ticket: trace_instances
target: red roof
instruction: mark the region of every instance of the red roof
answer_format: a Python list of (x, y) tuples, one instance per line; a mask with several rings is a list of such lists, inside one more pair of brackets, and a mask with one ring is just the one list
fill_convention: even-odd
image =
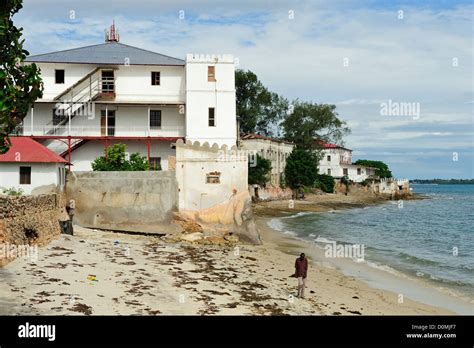
[(29, 137), (10, 137), (12, 145), (6, 154), (0, 155), (0, 162), (20, 162), (27, 163), (25, 162), (34, 163), (68, 163), (67, 161), (41, 144), (37, 142)]
[(352, 150), (341, 146), (336, 144), (328, 143), (323, 141), (317, 140), (314, 141), (318, 142), (321, 147), (329, 149), (332, 148), (337, 148), (344, 149), (349, 151), (353, 151)]

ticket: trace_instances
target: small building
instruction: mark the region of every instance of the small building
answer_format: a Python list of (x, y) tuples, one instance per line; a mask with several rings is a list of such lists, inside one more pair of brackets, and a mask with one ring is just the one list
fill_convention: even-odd
[(294, 147), (293, 143), (264, 136), (257, 134), (250, 133), (241, 135), (240, 140), (241, 148), (248, 151), (254, 151), (264, 158), (271, 161), (272, 170), (269, 184), (275, 187), (279, 187), (281, 186), (286, 164), (286, 160), (292, 151)]
[(345, 176), (351, 181), (356, 182), (361, 182), (375, 175), (376, 168), (352, 164), (352, 150), (335, 144), (323, 142), (319, 144), (322, 148), (322, 157), (318, 165), (318, 170), (319, 174), (325, 174), (333, 176), (336, 179), (340, 179)]
[(64, 159), (36, 141), (28, 137), (10, 137), (12, 145), (6, 154), (0, 155), (0, 190), (13, 188), (17, 190), (21, 189), (24, 194), (32, 194), (34, 190), (40, 187), (45, 186), (53, 185), (62, 189), (65, 183), (65, 166), (68, 162)]

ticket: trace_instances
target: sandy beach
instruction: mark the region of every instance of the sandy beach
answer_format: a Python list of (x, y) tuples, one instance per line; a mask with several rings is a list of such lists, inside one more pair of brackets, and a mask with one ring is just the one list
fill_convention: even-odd
[[(391, 314), (395, 315), (454, 314), (452, 311), (412, 300), (406, 296), (401, 304), (397, 293), (372, 287), (358, 277), (344, 274), (338, 267), (325, 261), (319, 251), (306, 242), (294, 239), (268, 227), (268, 217), (256, 217), (257, 223), (263, 241), (262, 245), (215, 246), (178, 243), (167, 243), (158, 237), (117, 233), (87, 229), (76, 226), (74, 236), (62, 235), (48, 245), (40, 248), (37, 260), (17, 259), (0, 269), (2, 284), (0, 291), (0, 315), (30, 314), (35, 315), (364, 315)], [(305, 299), (296, 298), (296, 279), (291, 277), (295, 259), (300, 252), (306, 252), (310, 261)], [(279, 201), (270, 204), (284, 204)]]

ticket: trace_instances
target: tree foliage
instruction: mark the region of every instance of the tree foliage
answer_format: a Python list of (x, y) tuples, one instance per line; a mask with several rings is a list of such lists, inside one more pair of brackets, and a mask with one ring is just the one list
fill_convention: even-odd
[(148, 161), (146, 157), (141, 155), (138, 153), (134, 153), (130, 155), (130, 159), (126, 158), (126, 144), (117, 143), (110, 146), (104, 151), (104, 155), (97, 158), (91, 163), (93, 171), (145, 171), (149, 170), (150, 166)]
[(311, 187), (314, 185), (317, 174), (317, 158), (312, 151), (299, 148), (295, 148), (287, 158), (285, 170), (285, 181), (286, 185), (293, 189), (296, 189), (305, 186)]
[(252, 163), (249, 160), (248, 175), (248, 184), (252, 184), (252, 185), (256, 184), (264, 187), (266, 183), (270, 181), (270, 175), (272, 167), (269, 159), (262, 158), (258, 153), (256, 157), (256, 162)]
[(275, 93), (268, 90), (253, 72), (238, 69), (235, 74), (236, 100), (237, 115), (240, 117), (240, 131), (244, 133), (257, 133), (268, 136), (273, 136), (280, 137), (279, 133), (280, 129), (279, 125), (286, 115), (289, 104), (287, 100)]
[(323, 174), (318, 174), (315, 181), (315, 187), (319, 188), (323, 191), (327, 193), (333, 193), (334, 191), (334, 185), (335, 187), (334, 179), (331, 175)]
[(318, 148), (318, 142), (315, 142), (315, 138), (325, 142), (330, 142), (340, 144), (344, 135), (348, 134), (350, 131), (346, 123), (338, 118), (335, 105), (321, 104), (302, 102), (296, 100), (293, 104), (292, 111), (282, 123), (284, 130), (286, 139), (293, 142), (299, 147), (305, 149), (313, 149)]
[(31, 104), (38, 98), (42, 96), (43, 87), (39, 68), (34, 64), (22, 65), (29, 52), (23, 49), (24, 39), (21, 38), (22, 34), (22, 28), (17, 28), (14, 24), (12, 18), (22, 7), (22, 0), (2, 0), (0, 7), (0, 154), (6, 153), (11, 145), (11, 143), (8, 137), (22, 121), (26, 115)]
[(375, 175), (380, 177), (381, 178), (390, 178), (392, 177), (392, 173), (389, 169), (388, 165), (381, 161), (370, 160), (366, 160), (362, 159), (363, 160), (358, 160), (353, 164), (358, 165), (372, 167), (376, 168), (375, 173)]

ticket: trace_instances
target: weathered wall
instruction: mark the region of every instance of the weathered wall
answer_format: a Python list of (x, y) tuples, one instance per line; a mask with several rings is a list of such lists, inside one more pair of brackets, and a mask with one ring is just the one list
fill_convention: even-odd
[(72, 172), (67, 176), (66, 192), (67, 198), (70, 206), (72, 200), (75, 207), (73, 223), (86, 227), (117, 230), (160, 233), (173, 231), (177, 226), (171, 225), (172, 213), (177, 210), (177, 185), (174, 171), (160, 171), (138, 172)]
[[(252, 198), (262, 200), (281, 200), (292, 199), (293, 191), (289, 188), (271, 187), (271, 186), (264, 188), (258, 185), (248, 185), (249, 193)], [(257, 194), (258, 192), (258, 198)]]
[(0, 266), (12, 260), (5, 257), (3, 246), (8, 245), (12, 246), (35, 245), (42, 245), (46, 244), (61, 233), (59, 220), (67, 220), (67, 216), (60, 195), (56, 194), (47, 194), (49, 195), (29, 196), (0, 196), (0, 248)]
[[(181, 139), (176, 142), (176, 173), (179, 189), (179, 207), (180, 213), (206, 224), (220, 225), (220, 228), (237, 233), (242, 240), (259, 243), (260, 239), (252, 217), (251, 204), (247, 181), (248, 175), (248, 159), (246, 155), (241, 156), (235, 146), (230, 149), (225, 145), (219, 147), (216, 143), (211, 147), (207, 142), (201, 146), (199, 142), (188, 141), (185, 145)], [(218, 182), (211, 183), (207, 181), (207, 176), (211, 173), (220, 173)]]

